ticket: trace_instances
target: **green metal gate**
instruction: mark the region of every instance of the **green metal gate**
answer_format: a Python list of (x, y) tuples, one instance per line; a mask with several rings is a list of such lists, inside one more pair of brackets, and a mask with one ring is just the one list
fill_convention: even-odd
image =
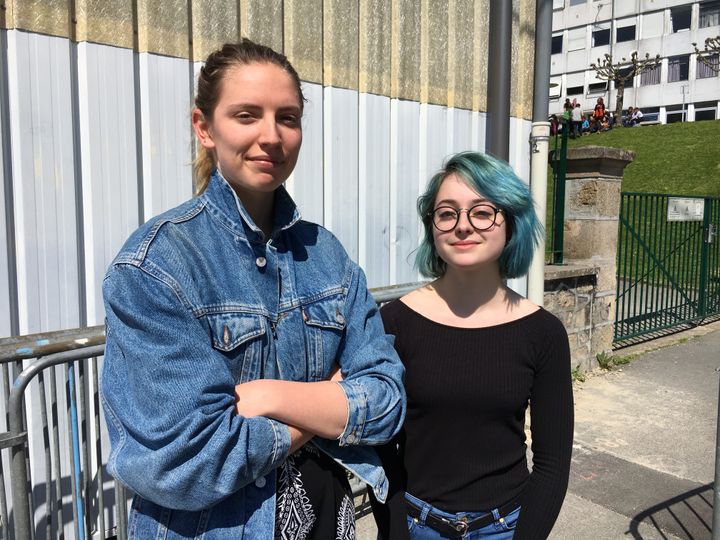
[(706, 319), (720, 314), (720, 240), (716, 237), (720, 224), (720, 198), (703, 198), (641, 193), (621, 193), (621, 199), (617, 257), (618, 279), (614, 341), (617, 346), (632, 342), (637, 338), (647, 339), (671, 330), (699, 323)]

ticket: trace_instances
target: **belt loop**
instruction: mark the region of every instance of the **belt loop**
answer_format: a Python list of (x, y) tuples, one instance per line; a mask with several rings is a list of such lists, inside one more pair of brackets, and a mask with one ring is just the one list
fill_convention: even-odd
[(499, 520), (501, 516), (500, 515), (499, 510), (498, 508), (494, 508), (491, 513), (492, 513), (494, 520), (497, 521)]
[(426, 521), (427, 516), (429, 513), (431, 508), (428, 504), (423, 502), (422, 505), (421, 513), (419, 519), (419, 523), (424, 526)]

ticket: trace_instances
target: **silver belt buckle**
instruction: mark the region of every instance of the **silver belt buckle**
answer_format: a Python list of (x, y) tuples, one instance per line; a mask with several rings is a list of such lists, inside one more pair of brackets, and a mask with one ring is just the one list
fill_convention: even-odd
[(461, 520), (456, 520), (449, 523), (463, 538), (467, 534), (468, 530), (468, 525), (467, 521)]

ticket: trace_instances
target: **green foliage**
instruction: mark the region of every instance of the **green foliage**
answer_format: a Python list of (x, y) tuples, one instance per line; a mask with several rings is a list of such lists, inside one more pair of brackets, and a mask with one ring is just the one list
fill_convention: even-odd
[(608, 370), (612, 369), (613, 363), (613, 359), (612, 355), (604, 351), (597, 354), (596, 357), (598, 364), (601, 369)]
[(599, 367), (604, 370), (609, 371), (618, 366), (628, 364), (634, 357), (634, 355), (628, 355), (622, 356), (614, 355), (610, 353), (606, 352), (601, 352), (596, 355), (596, 357)]
[(585, 382), (586, 378), (585, 373), (580, 369), (580, 365), (577, 365), (576, 367), (572, 369), (571, 373), (572, 381), (575, 382)]

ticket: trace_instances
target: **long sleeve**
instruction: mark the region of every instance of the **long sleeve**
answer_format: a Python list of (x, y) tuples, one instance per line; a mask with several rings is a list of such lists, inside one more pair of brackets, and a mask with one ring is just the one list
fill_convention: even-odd
[(521, 498), (521, 510), (514, 538), (518, 540), (545, 539), (550, 533), (563, 503), (568, 483), (572, 448), (574, 417), (569, 347), (566, 331), (558, 320), (553, 320), (553, 325), (548, 327), (543, 350), (540, 355), (531, 393), (530, 404), (533, 460), (533, 469)]

